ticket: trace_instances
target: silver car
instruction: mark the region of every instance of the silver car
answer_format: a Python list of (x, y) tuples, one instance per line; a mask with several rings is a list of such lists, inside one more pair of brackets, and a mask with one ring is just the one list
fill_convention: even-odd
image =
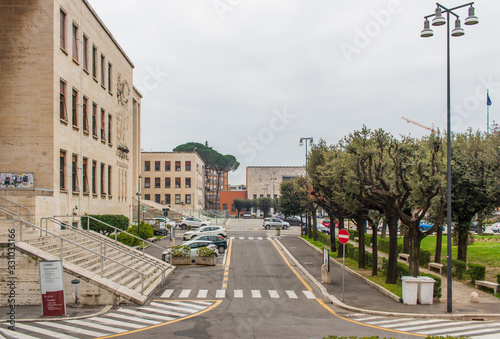
[(289, 223), (278, 218), (266, 218), (263, 223), (263, 227), (266, 229), (276, 228), (277, 224), (281, 229), (287, 229), (291, 226), (290, 225)]
[(195, 217), (183, 217), (179, 222), (180, 229), (187, 229), (189, 225), (192, 228), (198, 228), (203, 226), (207, 226), (211, 225), (211, 222), (203, 220), (199, 218)]
[[(189, 247), (191, 251), (191, 260), (194, 261), (197, 254), (198, 248), (202, 247), (213, 248), (215, 251), (215, 256), (217, 256), (218, 250), (216, 245), (214, 245), (212, 241), (193, 240), (191, 241), (187, 241), (180, 244), (179, 245), (179, 246), (184, 245)], [(169, 262), (170, 258), (170, 249), (166, 249), (162, 254), (161, 259), (164, 261)]]
[(183, 236), (183, 240), (189, 240), (199, 235), (219, 235), (225, 238), (227, 237), (227, 233), (225, 229), (221, 226), (204, 226), (197, 229), (199, 230), (185, 232)]

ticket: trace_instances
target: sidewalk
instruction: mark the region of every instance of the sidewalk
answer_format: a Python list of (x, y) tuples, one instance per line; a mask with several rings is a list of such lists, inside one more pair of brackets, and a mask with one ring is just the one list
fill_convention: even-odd
[[(452, 293), (453, 297), (452, 313), (447, 313), (446, 290), (446, 277), (442, 276), (442, 297), (439, 303), (435, 301), (432, 305), (406, 305), (383, 293), (382, 288), (370, 285), (362, 278), (357, 277), (346, 267), (344, 281), (344, 302), (342, 302), (342, 264), (337, 265), (331, 258), (330, 268), (331, 284), (321, 284), (321, 267), (323, 263), (322, 251), (318, 249), (299, 237), (279, 237), (278, 240), (292, 257), (296, 259), (297, 266), (305, 271), (308, 276), (314, 280), (319, 287), (323, 287), (325, 293), (337, 306), (359, 312), (374, 314), (401, 313), (410, 314), (414, 316), (437, 316), (451, 318), (471, 318), (479, 316), (500, 319), (500, 299), (488, 294), (458, 282), (454, 281)], [(479, 303), (470, 303), (470, 296), (471, 292), (477, 292), (479, 296)], [(428, 272), (438, 276), (436, 273), (421, 268), (422, 272)]]

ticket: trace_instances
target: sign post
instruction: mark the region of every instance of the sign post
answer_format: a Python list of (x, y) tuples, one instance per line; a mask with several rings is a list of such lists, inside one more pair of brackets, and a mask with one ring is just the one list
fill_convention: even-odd
[(340, 229), (338, 235), (338, 239), (341, 244), (343, 244), (343, 260), (342, 289), (342, 301), (344, 301), (344, 286), (345, 266), (345, 245), (348, 241), (349, 239), (349, 234), (347, 230), (345, 229)]
[(40, 277), (40, 285), (42, 301), (42, 306), (43, 316), (57, 316), (65, 314), (65, 296), (64, 291), (63, 270), (61, 261), (57, 260), (58, 261), (42, 261), (39, 263)]

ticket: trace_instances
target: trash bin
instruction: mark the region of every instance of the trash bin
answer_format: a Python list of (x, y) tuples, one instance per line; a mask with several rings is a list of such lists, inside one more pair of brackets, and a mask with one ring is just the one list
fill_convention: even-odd
[(432, 278), (425, 276), (419, 276), (418, 279), (419, 279), (418, 290), (418, 301), (422, 304), (433, 304), (433, 293), (435, 280)]
[(402, 280), (403, 303), (409, 305), (416, 305), (417, 303), (417, 299), (419, 283), (419, 278), (414, 277), (410, 276), (404, 276), (403, 275)]

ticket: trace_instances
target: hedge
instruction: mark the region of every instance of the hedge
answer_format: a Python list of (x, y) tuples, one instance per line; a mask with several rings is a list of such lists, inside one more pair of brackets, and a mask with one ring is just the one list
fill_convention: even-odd
[[(129, 218), (122, 215), (118, 215), (106, 214), (104, 215), (88, 215), (91, 217), (113, 226), (121, 230), (126, 230), (129, 226)], [(115, 230), (111, 227), (105, 225), (95, 220), (91, 219), (87, 217), (81, 217), (82, 228), (86, 229), (89, 220), (89, 229), (106, 235), (114, 232)]]
[(478, 280), (485, 280), (486, 268), (484, 265), (482, 265), (470, 263), (468, 265), (468, 270), (467, 272), (469, 275), (473, 284)]
[[(452, 259), (452, 276), (458, 279), (464, 279), (466, 272), (466, 263), (463, 261), (455, 259)], [(443, 271), (445, 275), (447, 271), (447, 265), (445, 262), (443, 265)]]
[(428, 250), (420, 249), (419, 254), (419, 265), (422, 267), (427, 267), (428, 265), (431, 261), (432, 252)]

